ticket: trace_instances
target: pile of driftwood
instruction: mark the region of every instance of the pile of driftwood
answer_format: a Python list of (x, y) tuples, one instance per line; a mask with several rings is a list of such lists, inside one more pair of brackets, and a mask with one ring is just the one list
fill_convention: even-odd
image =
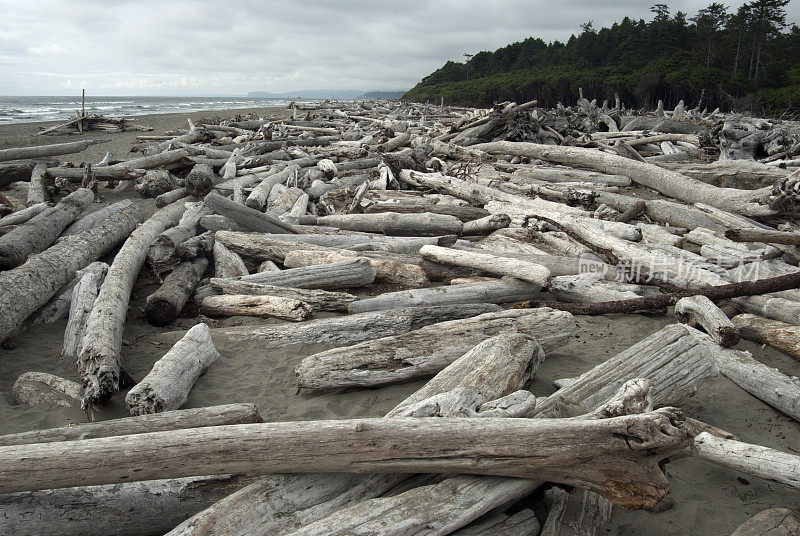
[[(67, 319), (62, 356), (76, 362), (81, 383), (34, 371), (22, 375), (12, 390), (17, 403), (78, 405), (95, 410), (122, 392), (133, 417), (0, 437), (0, 532), (83, 534), (539, 534), (597, 534), (608, 522), (614, 505), (632, 509), (663, 509), (670, 487), (661, 467), (667, 459), (694, 456), (800, 490), (800, 456), (748, 443), (685, 414), (677, 407), (720, 372), (755, 397), (800, 421), (800, 382), (733, 347), (743, 338), (766, 343), (800, 360), (800, 242), (793, 205), (797, 176), (793, 149), (767, 163), (751, 159), (710, 161), (714, 151), (742, 156), (712, 143), (715, 122), (735, 119), (683, 109), (640, 116), (582, 99), (575, 109), (538, 110), (534, 104), (503, 103), (488, 111), (402, 103), (333, 103), (293, 106), (291, 117), (195, 124), (164, 139), (144, 138), (137, 158), (71, 168), (50, 157), (84, 150), (87, 142), (0, 150), (0, 185), (23, 178), (29, 183), (25, 205), (0, 219), (0, 340), (11, 339), (24, 323)], [(213, 339), (221, 336), (273, 345), (323, 342), (333, 348), (304, 358), (296, 368), (298, 389), (358, 389), (431, 378), (382, 419), (264, 423), (254, 406), (244, 404), (181, 410), (194, 383), (220, 356)], [(552, 396), (537, 398), (525, 389), (548, 353), (566, 343), (577, 328), (573, 314), (634, 313), (664, 314), (673, 305), (676, 321), (576, 378), (563, 378)], [(125, 373), (121, 340), (132, 290), (146, 265), (160, 277), (161, 287), (147, 298), (145, 316), (152, 325), (167, 326), (197, 305), (197, 323), (140, 380)], [(82, 217), (103, 182), (155, 198), (156, 212), (146, 219), (131, 200), (113, 203)], [(510, 516), (501, 510), (548, 483), (545, 519), (526, 508)], [(799, 521), (785, 510), (765, 511), (747, 523), (763, 527), (777, 519), (792, 531)], [(285, 323), (235, 325), (235, 315), (284, 319)], [(110, 266), (97, 260), (116, 251)]]
[(37, 135), (53, 135), (76, 134), (92, 131), (116, 132), (131, 131), (152, 131), (153, 127), (135, 124), (136, 119), (130, 118), (124, 118), (106, 117), (101, 114), (82, 114), (77, 111), (75, 118), (60, 124), (49, 127), (41, 127)]

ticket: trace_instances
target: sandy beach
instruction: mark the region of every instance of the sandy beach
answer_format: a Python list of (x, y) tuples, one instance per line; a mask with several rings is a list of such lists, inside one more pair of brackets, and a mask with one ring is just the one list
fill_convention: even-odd
[[(303, 420), (381, 416), (425, 382), (423, 381), (380, 388), (320, 393), (296, 392), (294, 369), (302, 358), (327, 348), (321, 345), (295, 345), (276, 350), (259, 344), (215, 341), (223, 357), (195, 384), (186, 407), (197, 407), (236, 402), (255, 402), (266, 420)], [(662, 513), (628, 512), (615, 507), (611, 534), (642, 535), (706, 535), (729, 534), (740, 524), (764, 508), (779, 507), (800, 510), (800, 495), (782, 486), (755, 478), (741, 478), (738, 473), (695, 459), (681, 459), (667, 465), (667, 473), (672, 484), (674, 507)], [(25, 327), (0, 354), (0, 435), (87, 421), (86, 414), (75, 408), (50, 409), (12, 405), (11, 387), (19, 375), (27, 371), (48, 372), (75, 381), (80, 381), (75, 365), (59, 358), (66, 321)], [(675, 320), (671, 316), (610, 315), (593, 317), (580, 315), (573, 341), (549, 355), (529, 389), (540, 397), (554, 392), (553, 380), (577, 376)], [(683, 407), (687, 414), (735, 434), (741, 440), (776, 448), (786, 452), (800, 453), (800, 424), (754, 398), (720, 375), (708, 384)], [(139, 116), (136, 123), (153, 126), (153, 132), (91, 133), (80, 135), (35, 136), (41, 126), (56, 123), (31, 123), (0, 126), (0, 148), (50, 144), (85, 139), (102, 141), (83, 152), (59, 158), (71, 162), (98, 162), (109, 151), (123, 160), (132, 157), (130, 150), (138, 136), (187, 127), (186, 117), (218, 116), (224, 118), (250, 113), (283, 117), (289, 112), (283, 108), (250, 109)], [(146, 297), (159, 287), (157, 280), (144, 268), (133, 291), (123, 340), (123, 366), (134, 378), (141, 379), (177, 338), (196, 322), (196, 311), (165, 328), (155, 328), (146, 322), (143, 312)], [(775, 350), (743, 341), (737, 348), (751, 351), (756, 358), (790, 375), (800, 376), (800, 363)], [(154, 210), (153, 199), (143, 199), (130, 188), (119, 194), (101, 186), (102, 202), (94, 204), (90, 211), (120, 199), (131, 198), (149, 214)], [(114, 403), (97, 414), (102, 419), (128, 416), (121, 396), (117, 396)], [(25, 194), (25, 184), (2, 189), (10, 197), (22, 202)], [(247, 318), (224, 322), (263, 323), (272, 321)], [(101, 259), (111, 263), (113, 256)]]

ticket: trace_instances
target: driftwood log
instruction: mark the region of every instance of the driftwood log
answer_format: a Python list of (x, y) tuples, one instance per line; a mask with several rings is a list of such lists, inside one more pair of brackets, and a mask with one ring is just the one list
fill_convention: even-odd
[(735, 346), (739, 341), (739, 333), (734, 325), (722, 311), (706, 296), (691, 296), (682, 298), (675, 303), (675, 314), (679, 321), (695, 327), (699, 326), (723, 347)]
[(96, 141), (92, 140), (83, 140), (79, 141), (59, 144), (45, 145), (29, 147), (4, 149), (0, 150), (0, 162), (4, 162), (14, 160), (38, 158), (68, 154), (80, 152), (86, 149)]
[(141, 415), (178, 409), (187, 401), (189, 392), (197, 380), (220, 356), (211, 339), (210, 332), (206, 324), (200, 323), (191, 328), (182, 339), (175, 344), (165, 355), (154, 364), (152, 369), (145, 378), (128, 392), (124, 400), (131, 409), (131, 415)]
[(270, 296), (289, 298), (307, 303), (316, 311), (333, 311), (346, 312), (348, 304), (356, 300), (356, 296), (343, 292), (333, 292), (321, 290), (291, 288), (278, 286), (246, 282), (234, 279), (227, 279), (211, 278), (209, 282), (213, 288), (225, 294), (233, 295)]
[(50, 300), (75, 276), (75, 272), (105, 254), (128, 237), (135, 227), (141, 216), (138, 208), (132, 206), (112, 216), (92, 229), (65, 239), (40, 254), (33, 257), (20, 267), (0, 273), (0, 309), (3, 313), (0, 317), (0, 340), (6, 339), (20, 326), (25, 319)]
[(68, 318), (72, 302), (72, 294), (75, 286), (86, 273), (91, 272), (96, 274), (104, 278), (109, 266), (105, 263), (100, 261), (96, 261), (75, 272), (74, 277), (60, 290), (58, 294), (37, 311), (30, 317), (30, 321), (34, 324), (43, 323), (51, 323)]
[(83, 349), (79, 357), (78, 365), (86, 390), (84, 398), (85, 405), (93, 405), (114, 395), (119, 389), (121, 373), (121, 357), (122, 335), (131, 292), (145, 259), (150, 243), (167, 228), (176, 224), (185, 209), (184, 204), (179, 201), (158, 211), (131, 234), (115, 257), (100, 291), (87, 321), (86, 332)]
[(740, 314), (731, 319), (743, 338), (762, 344), (767, 344), (795, 359), (800, 360), (800, 326), (788, 324), (783, 322), (763, 318), (750, 314)]
[(546, 287), (550, 278), (550, 271), (543, 266), (532, 263), (511, 258), (497, 256), (483, 253), (462, 251), (430, 245), (426, 245), (420, 249), (420, 253), (423, 257), (440, 263), (477, 269), (492, 274), (511, 277), (532, 283), (540, 287)]
[(293, 321), (303, 321), (313, 317), (314, 310), (312, 306), (305, 302), (297, 299), (270, 295), (253, 296), (249, 295), (223, 295), (219, 296), (209, 296), (203, 299), (199, 313), (212, 317), (246, 316), (265, 317), (273, 317)]
[(191, 261), (186, 261), (175, 267), (165, 279), (161, 287), (152, 294), (148, 296), (145, 307), (145, 315), (150, 323), (157, 326), (163, 326), (172, 322), (177, 318), (208, 267), (208, 260), (201, 257)]
[(88, 271), (82, 275), (72, 292), (72, 297), (68, 320), (64, 335), (62, 348), (61, 357), (70, 361), (76, 361), (81, 351), (86, 325), (86, 321), (93, 307), (101, 285), (109, 267), (104, 263), (101, 272)]
[(789, 536), (800, 533), (800, 519), (795, 512), (784, 508), (771, 508), (760, 512), (738, 527), (730, 536)]
[(258, 232), (282, 234), (297, 234), (298, 232), (294, 227), (282, 221), (277, 218), (233, 201), (214, 192), (210, 192), (204, 199), (207, 206), (215, 213), (226, 217), (237, 224), (249, 230)]
[(352, 231), (380, 233), (387, 235), (414, 236), (434, 236), (456, 234), (460, 234), (463, 227), (462, 221), (454, 216), (427, 213), (417, 214), (387, 213), (334, 215), (315, 218), (313, 223), (317, 225), (329, 226)]
[(53, 207), (46, 210), (11, 231), (0, 237), (0, 269), (9, 269), (23, 264), (31, 254), (43, 251), (51, 245), (65, 228), (87, 207), (94, 201), (94, 193), (88, 189), (82, 188), (70, 194)]
[(285, 255), (283, 263), (286, 268), (294, 268), (362, 259), (366, 260), (375, 270), (375, 281), (397, 285), (409, 288), (429, 287), (430, 282), (424, 270), (419, 265), (404, 263), (389, 259), (384, 259), (361, 256), (354, 252), (350, 253), (344, 250), (338, 251), (322, 251), (302, 249), (302, 245)]
[(60, 235), (59, 240), (66, 236), (68, 236), (82, 232), (93, 227), (112, 215), (125, 209), (133, 205), (132, 201), (126, 199), (113, 203), (80, 218), (66, 228)]
[(250, 274), (240, 256), (229, 249), (221, 242), (215, 240), (213, 248), (214, 270), (214, 274), (216, 278), (232, 278)]
[(277, 272), (262, 272), (240, 277), (238, 281), (289, 287), (309, 289), (323, 289), (351, 288), (369, 285), (375, 280), (377, 270), (365, 259), (355, 259), (327, 264), (322, 264), (284, 270)]

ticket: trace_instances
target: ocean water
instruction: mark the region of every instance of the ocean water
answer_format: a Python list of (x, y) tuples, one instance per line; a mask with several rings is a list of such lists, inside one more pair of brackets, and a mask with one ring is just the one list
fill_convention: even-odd
[[(100, 114), (111, 117), (133, 116), (149, 114), (206, 111), (240, 108), (282, 106), (288, 105), (290, 101), (282, 99), (239, 97), (108, 97), (86, 96), (85, 109), (87, 114)], [(47, 96), (0, 96), (0, 124), (36, 122), (41, 121), (67, 120), (75, 116), (75, 111), (81, 108), (81, 97)]]

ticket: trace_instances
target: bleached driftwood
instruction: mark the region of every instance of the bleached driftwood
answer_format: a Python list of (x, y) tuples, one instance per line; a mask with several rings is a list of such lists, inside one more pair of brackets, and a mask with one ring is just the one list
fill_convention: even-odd
[(699, 326), (723, 347), (735, 346), (739, 341), (740, 335), (738, 330), (727, 316), (706, 296), (698, 295), (679, 299), (675, 304), (675, 314), (679, 321), (694, 327)]
[[(444, 203), (430, 204), (422, 202), (422, 197), (419, 202), (380, 202), (371, 204), (364, 209), (366, 214), (386, 212), (405, 213), (420, 213), (427, 212), (454, 216), (458, 218), (463, 222), (478, 220), (491, 215), (485, 209), (477, 207)], [(469, 234), (465, 230), (463, 234)]]
[(181, 410), (167, 411), (156, 414), (150, 414), (86, 423), (79, 423), (57, 428), (38, 430), (0, 436), (0, 446), (55, 442), (135, 434), (186, 428), (196, 428), (229, 424), (244, 424), (264, 421), (254, 404), (239, 403)]
[(35, 324), (40, 323), (51, 323), (68, 318), (72, 300), (72, 294), (75, 286), (84, 274), (91, 272), (103, 277), (104, 278), (109, 266), (105, 263), (100, 261), (96, 261), (75, 272), (74, 276), (66, 285), (62, 287), (58, 294), (38, 310), (30, 317), (30, 321)]
[(0, 218), (0, 228), (24, 223), (42, 212), (49, 207), (49, 203), (40, 203), (40, 204), (29, 206), (28, 207), (17, 211)]
[(174, 321), (178, 316), (200, 280), (208, 265), (208, 260), (202, 257), (194, 260), (184, 262), (175, 267), (165, 279), (161, 287), (147, 297), (145, 308), (145, 314), (149, 322), (154, 325), (161, 326), (166, 325)]
[(206, 164), (196, 164), (185, 178), (184, 188), (189, 195), (196, 197), (202, 197), (209, 193), (213, 186), (216, 176), (210, 166)]
[[(507, 330), (531, 333), (547, 351), (560, 346), (568, 340), (575, 328), (573, 316), (549, 309), (539, 309), (527, 314), (514, 310), (486, 314), (471, 318), (430, 325), (405, 334), (378, 339), (347, 347), (325, 351), (305, 358), (296, 369), (299, 388), (323, 389), (358, 386), (362, 387), (407, 381), (436, 374), (481, 341), (493, 335)], [(472, 360), (478, 360), (480, 354), (489, 351), (483, 348)], [(500, 350), (498, 345), (491, 351)]]
[(80, 408), (82, 396), (82, 386), (76, 382), (47, 373), (31, 371), (21, 374), (12, 387), (12, 394), (15, 403), (33, 406), (55, 407), (56, 406)]
[(463, 235), (486, 235), (499, 229), (506, 228), (510, 225), (511, 221), (510, 216), (503, 214), (494, 214), (475, 220), (466, 222), (463, 227), (462, 232)]
[(499, 536), (529, 536), (539, 534), (540, 524), (533, 511), (529, 509), (524, 509), (512, 515), (508, 515), (501, 512), (490, 516), (485, 519), (481, 519), (470, 525), (453, 533), (454, 536), (479, 536), (491, 534)]
[(559, 301), (574, 302), (600, 302), (638, 298), (642, 294), (652, 294), (657, 293), (653, 288), (642, 285), (599, 279), (593, 274), (584, 274), (580, 275), (570, 275), (554, 277), (550, 282), (548, 289)]
[(416, 265), (394, 261), (360, 256), (356, 253), (333, 251), (319, 251), (303, 249), (301, 245), (295, 251), (290, 251), (284, 258), (283, 264), (287, 268), (295, 268), (363, 259), (375, 269), (375, 281), (399, 285), (410, 288), (426, 287), (431, 284), (423, 269)]
[(156, 195), (155, 202), (156, 207), (161, 208), (179, 200), (189, 196), (189, 192), (185, 188), (181, 187), (182, 188), (177, 188), (157, 196)]
[(0, 317), (0, 340), (4, 340), (14, 332), (22, 323), (29, 316), (55, 296), (75, 275), (76, 271), (110, 251), (127, 237), (135, 227), (141, 214), (137, 208), (132, 206), (119, 213), (113, 215), (92, 229), (66, 239), (37, 255), (18, 268), (0, 273), (0, 309), (3, 313)]
[(108, 205), (96, 211), (86, 215), (78, 219), (64, 230), (59, 237), (60, 241), (63, 237), (73, 235), (84, 231), (93, 227), (112, 215), (125, 209), (133, 205), (131, 200), (126, 199)]
[(149, 262), (154, 266), (158, 266), (172, 257), (179, 245), (197, 234), (199, 220), (202, 216), (211, 214), (210, 209), (202, 202), (186, 204), (186, 210), (179, 220), (178, 224), (163, 231), (149, 247), (147, 255)]
[(785, 536), (800, 533), (800, 520), (794, 512), (788, 509), (782, 508), (771, 508), (760, 512), (738, 527), (730, 536)]
[(88, 271), (82, 275), (72, 292), (72, 297), (68, 320), (63, 339), (61, 357), (70, 361), (75, 361), (80, 354), (83, 338), (85, 334), (86, 320), (93, 306), (102, 283), (109, 267), (104, 262), (101, 272)]
[(453, 234), (460, 234), (463, 227), (462, 221), (453, 216), (427, 213), (419, 214), (407, 214), (386, 212), (371, 214), (350, 214), (319, 217), (315, 219), (315, 224), (354, 231), (380, 233), (387, 235), (416, 236), (433, 236)]
[(243, 276), (237, 280), (241, 281), (289, 287), (326, 290), (330, 289), (359, 287), (371, 284), (375, 279), (376, 271), (366, 259), (356, 259), (326, 264), (289, 269), (278, 272), (262, 272)]
[(192, 327), (181, 340), (176, 343), (165, 355), (154, 364), (152, 369), (145, 378), (128, 392), (124, 400), (131, 409), (131, 415), (149, 414), (178, 409), (187, 401), (189, 392), (197, 380), (220, 356), (211, 339), (209, 328), (206, 324), (201, 323)]
[(46, 174), (47, 165), (43, 163), (38, 163), (33, 169), (28, 186), (28, 190), (25, 204), (29, 207), (35, 205), (49, 201), (49, 196), (46, 189), (47, 184), (46, 183), (47, 179)]
[(777, 320), (789, 324), (800, 325), (800, 302), (789, 300), (782, 298), (767, 296), (746, 296), (731, 299), (733, 303), (743, 310), (749, 313)]
[(200, 309), (200, 313), (212, 317), (244, 316), (271, 317), (294, 321), (304, 321), (313, 316), (314, 310), (308, 303), (291, 298), (268, 295), (255, 296), (249, 295), (222, 295), (220, 296), (209, 296), (203, 299)]
[(348, 307), (349, 313), (357, 313), (369, 311), (377, 311), (397, 307), (405, 307), (435, 303), (444, 305), (455, 304), (480, 303), (504, 303), (534, 298), (539, 292), (542, 287), (537, 284), (510, 278), (488, 282), (480, 282), (420, 289), (414, 289), (387, 293), (371, 298), (362, 299), (351, 303)]
[(38, 158), (76, 153), (84, 150), (96, 142), (93, 140), (84, 140), (73, 142), (29, 147), (0, 149), (0, 162), (23, 159)]
[(146, 257), (148, 246), (165, 229), (176, 224), (185, 209), (184, 204), (180, 201), (159, 210), (131, 234), (115, 257), (88, 318), (83, 350), (79, 356), (78, 367), (83, 379), (86, 390), (84, 400), (87, 405), (93, 404), (106, 399), (118, 392), (121, 373), (121, 363), (120, 351), (122, 344), (122, 334), (131, 292)]
[(244, 263), (239, 255), (234, 252), (229, 250), (226, 246), (218, 241), (215, 241), (213, 246), (214, 266), (214, 275), (218, 278), (231, 278), (246, 275), (249, 273)]
[(557, 502), (551, 505), (548, 515), (539, 536), (570, 536), (574, 535), (589, 536), (596, 536), (605, 532), (612, 513), (613, 505), (608, 499), (597, 494), (583, 489), (575, 488), (568, 494), (561, 487), (555, 487), (545, 493), (554, 491), (559, 494)]
[(237, 224), (249, 230), (258, 232), (282, 234), (297, 234), (297, 230), (292, 226), (268, 214), (263, 213), (224, 197), (214, 192), (210, 192), (204, 199), (206, 205), (214, 212), (226, 217)]
[(31, 254), (43, 251), (51, 245), (65, 228), (87, 207), (94, 201), (94, 194), (90, 189), (82, 188), (70, 194), (53, 207), (49, 208), (0, 237), (0, 269), (7, 270), (23, 264)]
[(763, 446), (717, 437), (706, 432), (702, 432), (695, 438), (693, 450), (694, 455), (700, 458), (745, 474), (776, 482), (795, 489), (800, 489), (800, 457)]
[(472, 268), (498, 275), (511, 277), (531, 283), (541, 288), (547, 286), (550, 278), (550, 271), (543, 266), (519, 260), (487, 254), (453, 249), (430, 245), (425, 245), (420, 250), (420, 254), (424, 257), (440, 263)]
[(743, 338), (762, 344), (767, 344), (800, 361), (800, 326), (763, 318), (750, 314), (741, 314), (732, 318), (734, 324)]
[(300, 168), (297, 164), (292, 164), (278, 172), (267, 176), (255, 187), (247, 198), (245, 205), (259, 211), (264, 210), (271, 191), (274, 186), (285, 183), (289, 177), (295, 174)]
[(257, 296), (274, 296), (298, 300), (309, 304), (314, 310), (346, 312), (348, 304), (354, 301), (358, 298), (350, 293), (282, 287), (241, 281), (233, 279), (224, 279), (212, 278), (209, 285), (225, 294), (237, 294)]

